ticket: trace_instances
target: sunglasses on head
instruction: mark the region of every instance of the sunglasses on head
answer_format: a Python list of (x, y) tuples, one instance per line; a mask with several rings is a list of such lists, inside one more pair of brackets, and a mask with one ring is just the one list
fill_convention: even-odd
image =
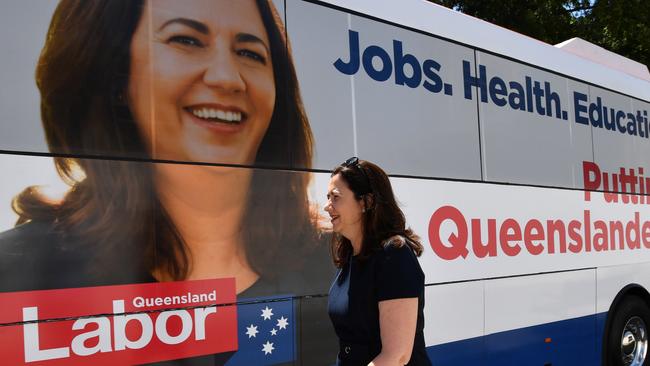
[(354, 156), (356, 157), (352, 157), (346, 160), (343, 163), (339, 164), (343, 167), (351, 167), (355, 166), (359, 168), (360, 168), (359, 160), (358, 157)]
[(364, 178), (367, 184), (368, 191), (367, 193), (371, 192), (372, 191), (369, 178), (366, 174), (365, 170), (362, 167), (359, 162), (359, 158), (355, 156), (348, 159), (339, 165), (346, 168), (355, 168), (360, 171)]

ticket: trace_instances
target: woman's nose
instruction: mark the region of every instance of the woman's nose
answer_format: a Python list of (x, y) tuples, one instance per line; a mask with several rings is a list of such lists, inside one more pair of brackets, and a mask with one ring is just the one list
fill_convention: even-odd
[(332, 207), (331, 202), (329, 202), (324, 206), (324, 210), (329, 213), (332, 209)]
[(208, 65), (203, 77), (204, 82), (211, 87), (219, 89), (228, 92), (240, 92), (245, 91), (246, 86), (239, 69), (236, 56), (231, 50), (222, 47), (215, 50), (213, 57), (210, 58)]

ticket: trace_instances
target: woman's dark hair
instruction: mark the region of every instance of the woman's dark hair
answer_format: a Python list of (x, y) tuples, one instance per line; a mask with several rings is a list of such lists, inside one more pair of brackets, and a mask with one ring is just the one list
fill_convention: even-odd
[[(161, 205), (155, 191), (153, 179), (154, 165), (145, 161), (151, 157), (124, 98), (129, 80), (131, 40), (142, 15), (144, 0), (61, 0), (53, 16), (36, 71), (36, 81), (41, 94), (42, 121), (50, 151), (59, 156), (54, 158), (58, 173), (73, 186), (62, 202), (52, 203), (43, 198), (35, 187), (29, 187), (14, 199), (13, 207), (20, 217), (17, 225), (33, 219), (54, 222), (57, 230), (66, 235), (73, 235), (97, 250), (98, 272), (117, 264), (122, 271), (126, 250), (140, 268), (162, 270), (174, 279), (183, 279), (187, 275), (191, 259), (181, 236)], [(305, 174), (259, 169), (254, 171), (242, 231), (249, 262), (260, 275), (273, 276), (271, 269), (298, 263), (316, 234), (306, 192), (309, 176)], [(270, 124), (257, 152), (255, 166), (272, 166), (310, 168), (312, 157), (312, 135), (301, 101), (297, 79), (282, 21), (269, 0), (256, 0), (257, 6), (269, 37), (276, 92), (275, 106)], [(74, 173), (79, 167), (85, 176), (82, 180)], [(97, 159), (107, 155), (114, 160)]]
[[(333, 170), (331, 177), (339, 175), (354, 194), (357, 200), (363, 200), (365, 209), (362, 215), (363, 237), (361, 248), (358, 258), (364, 261), (373, 251), (380, 250), (385, 244), (396, 245), (407, 244), (419, 257), (424, 249), (419, 238), (411, 229), (406, 227), (405, 217), (397, 203), (388, 176), (379, 166), (364, 160), (359, 160), (351, 164), (344, 163)], [(335, 265), (340, 268), (346, 264), (353, 250), (351, 241), (341, 235), (334, 235), (332, 240), (331, 253)]]

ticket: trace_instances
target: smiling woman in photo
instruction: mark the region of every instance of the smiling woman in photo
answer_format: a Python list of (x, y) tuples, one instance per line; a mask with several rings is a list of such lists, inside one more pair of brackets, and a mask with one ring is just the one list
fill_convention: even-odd
[(271, 2), (264, 0), (155, 0), (104, 0), (86, 1), (62, 0), (54, 13), (35, 76), (41, 95), (42, 124), (59, 174), (72, 187), (62, 200), (52, 200), (30, 186), (14, 199), (13, 207), (19, 216), (18, 226), (0, 235), (1, 291), (18, 291), (160, 281), (234, 277), (239, 298), (284, 293), (324, 292), (328, 269), (319, 256), (323, 241), (307, 197), (310, 174), (254, 167), (310, 168), (312, 157), (312, 135), (301, 101), (296, 77), (282, 22)]

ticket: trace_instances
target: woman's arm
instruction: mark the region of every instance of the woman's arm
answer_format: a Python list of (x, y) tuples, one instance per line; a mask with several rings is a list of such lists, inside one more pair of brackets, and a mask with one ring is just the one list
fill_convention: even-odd
[(380, 332), (382, 347), (382, 352), (367, 366), (402, 366), (409, 362), (414, 343), (417, 322), (418, 306), (418, 297), (412, 298), (403, 298), (379, 301), (379, 314)]

